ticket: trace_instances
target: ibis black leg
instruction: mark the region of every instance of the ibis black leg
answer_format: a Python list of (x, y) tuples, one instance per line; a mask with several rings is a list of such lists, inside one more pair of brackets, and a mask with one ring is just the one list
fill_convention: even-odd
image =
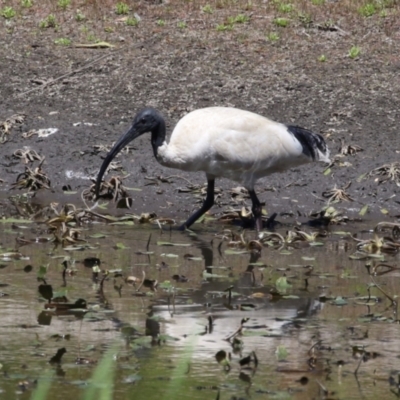
[(257, 230), (258, 231), (262, 230), (263, 225), (262, 222), (262, 207), (260, 202), (254, 190), (248, 190), (252, 203), (252, 211), (254, 218), (255, 222), (255, 226)]
[(186, 222), (181, 226), (180, 225), (180, 230), (184, 230), (189, 227), (195, 222), (213, 206), (214, 202), (214, 192), (215, 180), (213, 179), (209, 179), (208, 182), (206, 198), (201, 208), (188, 218)]

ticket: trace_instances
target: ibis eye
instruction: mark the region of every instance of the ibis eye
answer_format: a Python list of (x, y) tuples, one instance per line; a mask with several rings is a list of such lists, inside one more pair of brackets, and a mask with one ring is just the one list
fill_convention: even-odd
[(141, 118), (140, 121), (141, 124), (145, 124), (146, 121), (145, 118)]

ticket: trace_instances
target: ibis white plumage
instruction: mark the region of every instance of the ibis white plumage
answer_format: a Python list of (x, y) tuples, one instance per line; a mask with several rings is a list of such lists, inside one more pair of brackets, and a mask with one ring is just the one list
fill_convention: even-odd
[(181, 228), (188, 228), (214, 205), (214, 186), (216, 178), (227, 178), (240, 183), (248, 190), (252, 203), (252, 210), (257, 229), (262, 229), (261, 206), (254, 189), (257, 180), (274, 172), (281, 172), (290, 168), (315, 161), (329, 162), (329, 151), (322, 136), (300, 127), (278, 123), (252, 112), (233, 108), (221, 107), (211, 107), (193, 111), (184, 116), (177, 124), (171, 135), (169, 143), (166, 142), (166, 129), (165, 120), (159, 112), (152, 108), (145, 108), (136, 115), (130, 128), (116, 143), (106, 157), (100, 169), (96, 182), (95, 195), (99, 197), (100, 184), (105, 171), (112, 160), (128, 143), (145, 133), (151, 133), (151, 143), (155, 157), (161, 165), (186, 171), (205, 171), (208, 183), (206, 198), (201, 208), (188, 218)]

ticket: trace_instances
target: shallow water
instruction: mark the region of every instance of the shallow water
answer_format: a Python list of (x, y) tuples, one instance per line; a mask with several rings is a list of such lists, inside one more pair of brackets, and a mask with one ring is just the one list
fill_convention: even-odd
[[(48, 399), (63, 399), (81, 396), (89, 385), (96, 364), (76, 365), (77, 357), (99, 361), (110, 346), (115, 354), (114, 399), (132, 398), (189, 399), (217, 398), (218, 390), (221, 398), (336, 398), (355, 399), (393, 396), (388, 377), (393, 376), (396, 381), (399, 367), (400, 328), (389, 297), (397, 296), (399, 271), (373, 278), (386, 294), (374, 287), (369, 291), (372, 297), (368, 300), (368, 288), (373, 282), (365, 266), (368, 262), (377, 264), (383, 259), (356, 260), (349, 258), (357, 250), (355, 241), (340, 231), (358, 232), (359, 237), (368, 238), (375, 223), (369, 222), (362, 225), (332, 227), (320, 246), (310, 246), (305, 243), (280, 249), (264, 246), (259, 256), (228, 247), (228, 243), (214, 234), (222, 229), (213, 225), (208, 230), (195, 226), (196, 235), (176, 232), (161, 232), (149, 225), (139, 227), (97, 224), (84, 228), (83, 236), (93, 248), (80, 251), (67, 251), (50, 243), (26, 245), (18, 249), (25, 259), (15, 260), (1, 259), (0, 291), (6, 296), (1, 297), (0, 355), (1, 359), (0, 393), (3, 399), (30, 398), (37, 381), (49, 371), (54, 373)], [(45, 300), (39, 295), (37, 277), (40, 265), (48, 265), (45, 281), (57, 292), (66, 295), (71, 303), (82, 297), (87, 301), (89, 311), (63, 314), (44, 311)], [(159, 286), (155, 292), (143, 287), (138, 290), (111, 273), (102, 290), (93, 279), (92, 269), (84, 266), (83, 260), (94, 256), (101, 260), (100, 269), (121, 269), (123, 275), (158, 280)], [(43, 224), (5, 224), (1, 237), (1, 253), (16, 250), (15, 236), (31, 239), (39, 236), (51, 237)], [(239, 329), (242, 318), (248, 318), (239, 337), (242, 347), (236, 351), (226, 339)], [(221, 350), (231, 354), (230, 370), (216, 362), (215, 354)], [(63, 257), (69, 257), (68, 265), (76, 267), (76, 274), (62, 279)], [(49, 365), (50, 358), (63, 346), (67, 351), (59, 365)], [(258, 363), (240, 369), (239, 359), (255, 353)], [(399, 255), (384, 255), (384, 262), (399, 267)], [(184, 275), (188, 282), (174, 282), (172, 275)], [(285, 275), (288, 285), (276, 286), (277, 280)], [(246, 238), (252, 239), (255, 232), (246, 232)], [(150, 236), (149, 254), (140, 253), (145, 251)], [(271, 298), (271, 289), (281, 295)], [(163, 245), (159, 242), (169, 242), (180, 246)], [(232, 299), (225, 290), (231, 286)], [(103, 233), (103, 238), (90, 236)], [(30, 272), (23, 268), (33, 266)]]

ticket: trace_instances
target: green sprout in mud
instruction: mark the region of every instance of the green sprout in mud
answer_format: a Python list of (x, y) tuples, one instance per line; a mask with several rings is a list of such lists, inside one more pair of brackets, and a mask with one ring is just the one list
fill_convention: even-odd
[(240, 23), (245, 23), (249, 21), (249, 17), (247, 15), (243, 14), (240, 14), (235, 17), (234, 17), (232, 22), (235, 23), (242, 24)]
[(318, 57), (318, 61), (323, 62), (327, 61), (326, 60), (326, 56), (324, 55), (322, 55)]
[(233, 26), (229, 24), (219, 24), (218, 26), (217, 24), (216, 30), (220, 32), (231, 30), (233, 29)]
[(279, 35), (275, 32), (270, 32), (269, 34), (268, 32), (267, 38), (269, 41), (274, 42), (279, 40)]
[(70, 0), (59, 0), (57, 4), (58, 6), (64, 10), (68, 9), (67, 8), (70, 4)]
[(57, 25), (55, 16), (52, 14), (50, 14), (43, 20), (39, 23), (39, 27), (43, 29), (51, 28), (55, 28)]
[(77, 22), (81, 22), (85, 20), (86, 19), (85, 15), (78, 10), (77, 10), (75, 15), (75, 19)]
[(22, 0), (21, 2), (21, 6), (24, 8), (28, 8), (32, 7), (33, 4), (31, 0)]
[(294, 7), (292, 6), (294, 5), (290, 4), (280, 3), (278, 7), (279, 12), (284, 13), (288, 13), (292, 12)]
[(369, 17), (373, 16), (376, 12), (377, 11), (375, 5), (372, 3), (368, 3), (358, 9), (359, 14), (365, 17)]
[(352, 46), (352, 47), (349, 51), (348, 56), (353, 59), (357, 58), (361, 53), (361, 48), (357, 46)]
[(283, 27), (287, 27), (289, 23), (289, 20), (286, 18), (276, 18), (275, 20), (274, 18), (274, 23), (276, 26)]
[(233, 17), (229, 17), (227, 18), (227, 22), (222, 24), (217, 25), (216, 30), (221, 32), (225, 31), (232, 30), (235, 24), (241, 24), (245, 23), (249, 21), (249, 17), (247, 15), (243, 14), (238, 14), (237, 16)]
[(209, 14), (213, 14), (214, 11), (212, 7), (208, 4), (203, 7), (202, 8), (202, 12), (205, 13)]
[(95, 42), (93, 43), (99, 42), (99, 39), (93, 34), (88, 34), (87, 36), (87, 40), (90, 42)]
[(133, 27), (138, 25), (139, 23), (138, 19), (134, 17), (132, 18), (127, 18), (126, 22), (125, 22), (127, 26), (131, 26)]
[(312, 4), (315, 5), (323, 5), (325, 2), (325, 0), (311, 0)]
[(312, 16), (310, 14), (306, 13), (299, 12), (298, 14), (298, 18), (301, 23), (306, 27), (310, 27), (313, 22)]
[(158, 26), (163, 27), (164, 27), (166, 23), (165, 20), (159, 19), (160, 20), (156, 20), (158, 21), (156, 22)]
[(11, 19), (16, 16), (16, 12), (12, 7), (6, 6), (1, 11), (1, 16), (5, 18), (6, 19)]
[(54, 41), (55, 44), (65, 46), (69, 46), (71, 44), (71, 40), (67, 38), (59, 38)]
[(182, 21), (181, 21), (177, 23), (177, 27), (180, 29), (185, 29), (187, 26), (186, 22)]
[(115, 11), (117, 15), (125, 15), (129, 13), (129, 7), (126, 3), (120, 2), (116, 4), (116, 6)]

